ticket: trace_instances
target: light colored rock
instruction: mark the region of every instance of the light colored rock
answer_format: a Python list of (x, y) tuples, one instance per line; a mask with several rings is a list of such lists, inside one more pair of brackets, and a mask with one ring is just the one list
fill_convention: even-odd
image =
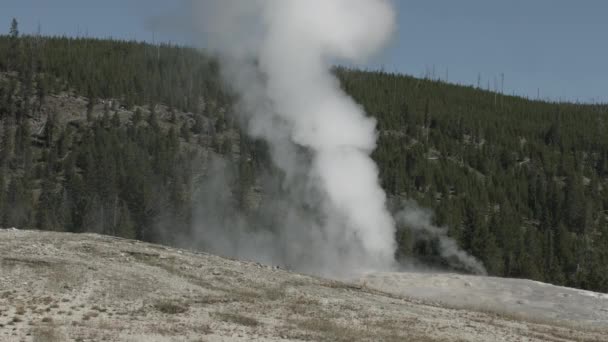
[(401, 296), (405, 296), (425, 300), (437, 301), (456, 308), (474, 309), (493, 312), (535, 320), (542, 320), (550, 322), (559, 321), (569, 324), (608, 328), (608, 294), (599, 293), (562, 287), (530, 280), (460, 275), (445, 273), (429, 273), (403, 272), (401, 273), (380, 273), (365, 275), (360, 281), (370, 288)]
[[(474, 306), (457, 308), (452, 304), (434, 304), (445, 298), (414, 296), (406, 288), (426, 289), (431, 292), (443, 282), (468, 282), (472, 285), (461, 289), (484, 294), (482, 279), (471, 279), (465, 276), (431, 279), (419, 278), (418, 287), (412, 287), (408, 279), (394, 274), (369, 275), (364, 286), (292, 273), (284, 270), (261, 267), (254, 263), (229, 260), (215, 256), (108, 237), (86, 234), (81, 235), (47, 232), (0, 230), (0, 341), (150, 341), (154, 342), (187, 341), (406, 341), (607, 341), (608, 327), (565, 322), (561, 319), (537, 320)], [(523, 295), (526, 291), (513, 289), (512, 298), (526, 300), (522, 307), (532, 302)], [(584, 297), (597, 301), (603, 298), (584, 292)], [(125, 252), (129, 258), (112, 258)], [(576, 295), (561, 288), (559, 293), (567, 293)], [(475, 297), (467, 297), (474, 303)], [(576, 323), (576, 311), (572, 317)]]

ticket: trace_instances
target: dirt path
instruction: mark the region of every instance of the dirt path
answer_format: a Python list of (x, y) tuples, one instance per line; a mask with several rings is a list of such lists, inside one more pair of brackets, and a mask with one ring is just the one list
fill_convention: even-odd
[(0, 230), (0, 341), (300, 341), (608, 341), (608, 334), (604, 327), (585, 328), (566, 325), (548, 320), (533, 322), (509, 315), (449, 308), (405, 296), (394, 289), (382, 290), (375, 284), (356, 285), (311, 277), (248, 262), (238, 261), (133, 241), (99, 236), (44, 232)]

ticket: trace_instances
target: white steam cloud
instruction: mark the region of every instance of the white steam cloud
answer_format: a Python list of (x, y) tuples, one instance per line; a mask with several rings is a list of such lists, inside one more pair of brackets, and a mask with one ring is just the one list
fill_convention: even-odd
[(402, 210), (394, 216), (399, 225), (404, 225), (413, 232), (422, 232), (426, 234), (431, 238), (437, 239), (439, 243), (439, 251), (441, 256), (453, 267), (466, 270), (475, 274), (486, 275), (487, 273), (483, 264), (477, 259), (461, 249), (455, 240), (449, 237), (445, 228), (438, 227), (432, 224), (432, 213), (428, 210), (421, 208), (413, 201), (405, 201), (402, 205)]
[[(394, 222), (385, 205), (386, 197), (378, 182), (378, 170), (370, 155), (376, 146), (376, 121), (366, 116), (362, 108), (344, 93), (330, 69), (335, 59), (356, 62), (362, 62), (386, 43), (394, 29), (395, 15), (388, 0), (259, 0), (249, 1), (221, 0), (195, 3), (196, 11), (203, 14), (201, 22), (208, 46), (217, 52), (224, 63), (224, 76), (241, 97), (239, 112), (246, 115), (250, 134), (269, 143), (273, 161), (286, 175), (285, 185), (294, 196), (309, 197), (308, 204), (315, 206), (317, 220), (303, 218), (295, 226), (318, 236), (303, 262), (313, 262), (318, 272), (333, 274), (345, 271), (386, 270), (393, 267), (395, 249)], [(326, 260), (313, 261), (318, 253), (324, 255)], [(283, 224), (294, 225), (288, 219)], [(330, 249), (333, 255), (326, 255)]]
[(442, 256), (473, 272), (486, 273), (482, 265), (475, 259), (459, 249), (456, 243), (445, 235), (444, 231), (432, 225), (430, 213), (406, 203), (406, 208), (394, 218), (386, 208), (387, 197), (379, 184), (378, 169), (370, 155), (376, 147), (376, 121), (365, 114), (362, 108), (341, 90), (339, 82), (330, 70), (335, 61), (362, 63), (386, 44), (395, 29), (395, 14), (389, 0), (205, 0), (191, 2), (206, 49), (218, 55), (222, 65), (222, 75), (239, 97), (235, 112), (239, 114), (250, 136), (267, 142), (273, 164), (283, 175), (278, 178), (262, 177), (259, 181), (264, 189), (264, 197), (255, 217), (234, 211), (228, 191), (231, 171), (228, 164), (220, 160), (211, 162), (199, 198), (200, 207), (195, 216), (195, 230), (186, 242), (220, 254), (286, 266), (300, 271), (335, 277), (353, 276), (363, 272), (396, 270), (395, 219), (413, 230), (423, 230), (439, 239)]

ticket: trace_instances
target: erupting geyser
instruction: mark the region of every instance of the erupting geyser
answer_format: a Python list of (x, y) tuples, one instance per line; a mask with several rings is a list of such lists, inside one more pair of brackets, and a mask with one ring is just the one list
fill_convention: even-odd
[(370, 155), (377, 145), (376, 122), (340, 88), (340, 84), (331, 71), (332, 64), (338, 61), (360, 63), (378, 51), (387, 43), (395, 28), (395, 14), (389, 0), (211, 0), (193, 3), (195, 12), (201, 14), (200, 22), (206, 48), (217, 54), (222, 64), (222, 76), (240, 97), (235, 111), (241, 115), (250, 136), (267, 141), (274, 166), (282, 171), (280, 199), (274, 201), (265, 213), (280, 231), (252, 233), (247, 218), (210, 220), (215, 210), (206, 208), (198, 228), (205, 247), (216, 252), (278, 264), (284, 264), (301, 271), (333, 276), (347, 276), (367, 271), (391, 270), (395, 268), (395, 221), (386, 207), (386, 196), (379, 184), (378, 169)]
[[(290, 263), (313, 263), (306, 268), (332, 274), (346, 269), (389, 269), (394, 265), (394, 222), (385, 205), (386, 197), (378, 182), (378, 170), (370, 155), (376, 144), (375, 120), (366, 116), (361, 107), (345, 94), (330, 69), (335, 59), (360, 62), (378, 50), (386, 43), (394, 29), (395, 16), (389, 0), (290, 0), (224, 1), (205, 1), (196, 5), (204, 17), (202, 21), (208, 45), (220, 55), (225, 77), (241, 97), (239, 112), (247, 116), (249, 134), (268, 141), (275, 164), (286, 173), (287, 187), (293, 188), (294, 196), (315, 195), (319, 220), (310, 220), (310, 227), (298, 223), (298, 229), (313, 229), (315, 238), (300, 240), (304, 247), (285, 250)], [(302, 148), (309, 153), (309, 158), (296, 158), (297, 150)]]

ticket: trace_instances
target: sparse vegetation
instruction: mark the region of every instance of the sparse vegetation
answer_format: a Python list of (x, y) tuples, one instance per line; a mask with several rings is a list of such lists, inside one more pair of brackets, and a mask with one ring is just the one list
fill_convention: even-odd
[(180, 314), (185, 312), (188, 311), (188, 307), (184, 304), (172, 301), (163, 301), (154, 305), (154, 308), (160, 312), (173, 315), (174, 314)]
[(286, 291), (284, 287), (282, 286), (277, 286), (275, 287), (271, 287), (265, 290), (264, 293), (264, 297), (270, 301), (276, 301), (284, 299), (286, 296)]
[(240, 325), (250, 327), (255, 327), (261, 324), (258, 320), (244, 315), (235, 313), (219, 312), (212, 313), (212, 317), (216, 318), (222, 321), (239, 324)]
[[(48, 326), (42, 326), (34, 328), (32, 332), (32, 342), (62, 342), (66, 340), (65, 336), (61, 333), (58, 330), (55, 326), (51, 326), (47, 325)], [(51, 322), (46, 322), (49, 323)]]
[[(0, 340), (4, 331), (15, 332), (17, 340), (28, 340), (28, 333), (33, 337), (35, 331), (42, 336), (48, 331), (59, 340), (156, 340), (160, 341), (204, 339), (208, 334), (227, 339), (238, 337), (243, 340), (260, 338), (323, 341), (435, 341), (504, 339), (508, 340), (529, 339), (535, 342), (552, 338), (588, 342), (605, 335), (604, 330), (568, 325), (549, 319), (536, 321), (507, 313), (501, 315), (480, 309), (450, 308), (438, 304), (426, 305), (418, 301), (328, 280), (258, 267), (251, 264), (223, 259), (215, 256), (164, 249), (156, 262), (130, 259), (130, 255), (121, 254), (127, 245), (136, 251), (149, 249), (151, 245), (96, 235), (81, 235), (28, 231), (0, 231), (0, 254), (18, 257), (26, 255), (33, 259), (49, 257), (50, 250), (54, 260), (76, 274), (86, 274), (86, 279), (67, 276), (61, 285), (34, 281), (55, 270), (32, 268), (24, 263), (6, 270), (0, 278), (0, 285), (15, 289), (8, 298), (0, 298), (2, 312), (9, 315), (1, 319)], [(70, 304), (60, 304), (60, 309), (45, 313), (26, 309), (22, 316), (14, 314), (17, 307), (28, 308), (36, 303), (41, 311), (69, 296)], [(131, 291), (127, 297), (107, 285), (137, 284), (138, 291)], [(205, 270), (222, 270), (219, 277)], [(82, 245), (94, 246), (87, 252), (82, 252)], [(165, 263), (170, 272), (158, 267), (159, 262)], [(34, 251), (23, 246), (45, 246)], [(87, 273), (91, 265), (98, 271)], [(23, 322), (13, 322), (16, 316)]]
[(91, 310), (94, 310), (100, 312), (105, 312), (108, 310), (105, 308), (103, 308), (97, 305), (95, 305), (91, 307)]
[(303, 316), (312, 312), (319, 310), (320, 306), (320, 302), (318, 299), (309, 297), (299, 296), (298, 297), (291, 299), (288, 303), (289, 310), (293, 313), (297, 315)]
[(82, 316), (82, 320), (86, 321), (91, 319), (92, 318), (97, 318), (99, 315), (99, 313), (95, 311), (90, 311)]
[(382, 330), (369, 330), (369, 328), (350, 323), (339, 323), (328, 318), (311, 318), (294, 322), (299, 328), (314, 334), (316, 338), (325, 341), (379, 341), (402, 341), (406, 338), (418, 341), (437, 341), (431, 338), (419, 336), (415, 338), (404, 334), (405, 330), (401, 330), (400, 335), (394, 325), (390, 325), (390, 329)]

